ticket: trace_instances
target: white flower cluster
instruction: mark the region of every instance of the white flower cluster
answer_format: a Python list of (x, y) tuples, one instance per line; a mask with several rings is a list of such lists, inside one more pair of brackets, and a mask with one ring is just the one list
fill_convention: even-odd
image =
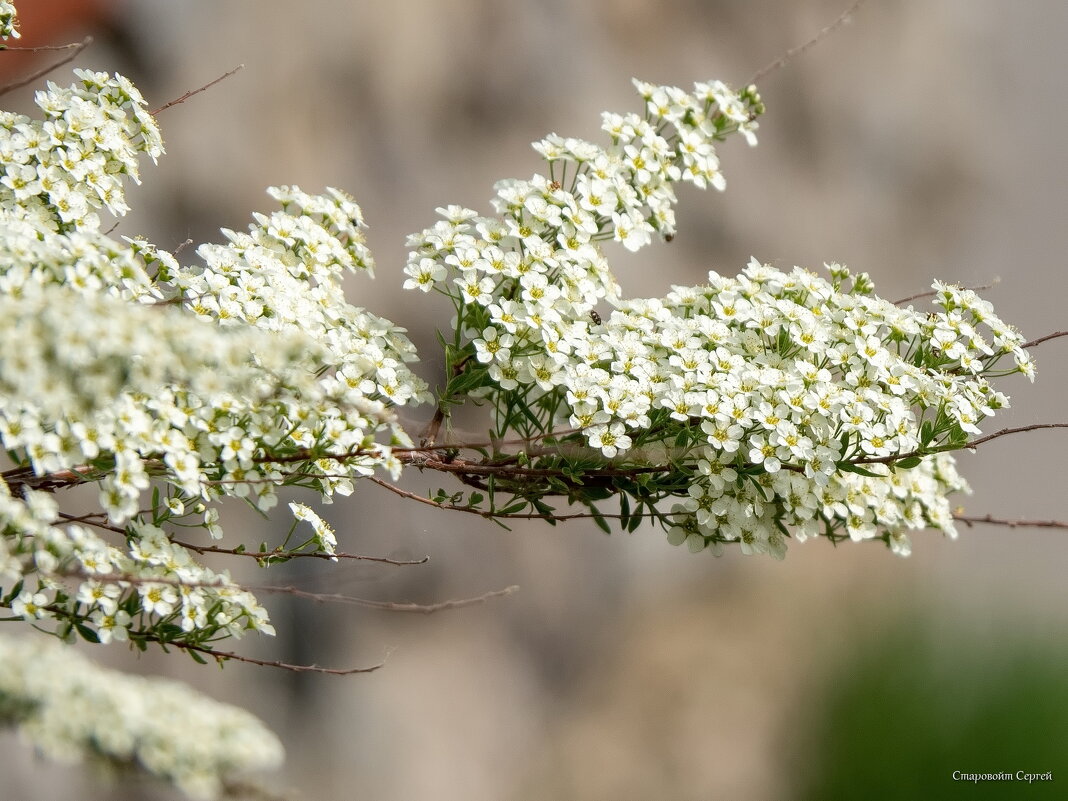
[[(754, 262), (736, 279), (711, 274), (708, 286), (676, 289), (664, 299), (621, 301), (597, 243), (610, 238), (636, 250), (658, 232), (668, 239), (674, 232), (672, 183), (681, 180), (724, 188), (712, 142), (737, 131), (754, 144), (755, 116), (764, 110), (753, 87), (738, 95), (719, 82), (697, 85), (695, 93), (635, 82), (647, 104), (645, 116), (604, 114), (612, 145), (607, 149), (554, 135), (534, 146), (550, 164), (550, 176), (498, 184), (495, 204), (501, 218), (485, 218), (463, 208), (438, 209), (446, 220), (412, 238), (405, 288), (433, 289), (451, 297), (458, 314), (449, 367), (462, 374), (449, 380), (443, 402), (489, 395), (497, 413), (497, 435), (543, 436), (562, 424), (582, 431), (558, 441), (584, 441), (620, 469), (669, 461), (678, 475), (657, 486), (658, 497), (685, 496), (672, 517), (653, 510), (673, 541), (697, 550), (737, 540), (745, 552), (784, 554), (786, 537), (883, 538), (899, 554), (910, 549), (905, 530), (932, 526), (954, 534), (946, 494), (966, 488), (944, 451), (963, 446), (982, 420), (1008, 404), (989, 378), (1034, 370), (1017, 333), (999, 321), (988, 304), (967, 290), (935, 284), (938, 313), (926, 314), (875, 298), (869, 280), (833, 264), (830, 282), (799, 268), (789, 275)], [(603, 298), (618, 308), (605, 323), (593, 307)]]
[(67, 762), (94, 760), (104, 765), (134, 767), (175, 785), (193, 799), (215, 799), (224, 795), (229, 782), (279, 766), (283, 758), (283, 746), (259, 719), (242, 709), (204, 697), (179, 682), (164, 679), (127, 676), (95, 665), (71, 648), (49, 640), (1, 636), (0, 645), (0, 722), (16, 725), (21, 736), (49, 758)]
[[(381, 466), (398, 471), (390, 444), (409, 444), (390, 407), (427, 398), (426, 387), (407, 367), (415, 351), (402, 329), (346, 302), (340, 282), (345, 271), (371, 271), (360, 208), (337, 189), (318, 197), (287, 186), (270, 190), (283, 210), (256, 218), (248, 233), (224, 232), (230, 243), (199, 248), (206, 266), (181, 267), (173, 256), (139, 240), (118, 243), (99, 232), (94, 207), (125, 213), (120, 175), (136, 176), (136, 153), (159, 154), (158, 131), (126, 79), (79, 71), (83, 88), (38, 93), (49, 118), (42, 123), (8, 115), (0, 134), (0, 392), (0, 443), (24, 466), (8, 476), (22, 486), (49, 486), (51, 474), (100, 485), (101, 523), (126, 527), (127, 548), (111, 547), (81, 526), (53, 527), (54, 518), (42, 519), (38, 537), (14, 524), (4, 527), (7, 574), (16, 582), (37, 578), (39, 587), (9, 602), (32, 620), (47, 606), (59, 624), (104, 641), (171, 625), (194, 637), (271, 629), (261, 608), (160, 533), (162, 524), (203, 525), (215, 539), (223, 535), (214, 501), (224, 494), (246, 498), (264, 512), (277, 504), (277, 488), (293, 480), (324, 495), (351, 492), (353, 480)], [(159, 481), (149, 526), (141, 519), (153, 477)], [(88, 194), (86, 204), (65, 204), (62, 185)], [(83, 576), (83, 586), (68, 594), (56, 574)], [(308, 547), (335, 550), (324, 534)], [(20, 490), (8, 506), (30, 503)], [(150, 600), (141, 590), (148, 586), (165, 601)]]
[[(251, 593), (233, 583), (227, 571), (217, 572), (196, 563), (189, 550), (170, 541), (162, 528), (137, 521), (127, 526), (128, 548), (115, 547), (86, 526), (74, 524), (63, 526), (55, 499), (48, 493), (27, 490), (22, 498), (12, 497), (6, 484), (0, 484), (0, 577), (16, 587), (3, 601), (16, 614), (31, 622), (52, 620), (61, 636), (76, 630), (82, 637), (99, 642), (128, 641), (132, 634), (140, 638), (161, 639), (203, 634), (240, 637), (248, 630), (274, 635), (266, 612)], [(26, 586), (31, 576), (37, 580), (33, 589)]]
[(7, 216), (28, 217), (57, 231), (98, 227), (97, 209), (104, 208), (120, 216), (128, 210), (122, 176), (139, 181), (138, 156), (143, 153), (155, 160), (164, 152), (160, 132), (137, 89), (125, 77), (79, 69), (74, 71), (80, 82), (66, 89), (49, 82), (47, 90), (37, 92), (35, 101), (44, 113), (43, 121), (10, 112), (0, 112), (0, 210)]
[[(298, 367), (305, 354), (319, 352), (315, 342), (302, 336), (281, 336), (247, 327), (222, 329), (199, 322), (175, 307), (134, 304), (105, 294), (87, 293), (63, 284), (41, 284), (30, 279), (14, 293), (0, 292), (0, 375), (0, 433), (6, 448), (26, 448), (38, 475), (78, 466), (98, 457), (102, 451), (193, 457), (192, 443), (181, 454), (176, 447), (174, 426), (153, 426), (146, 417), (156, 417), (164, 397), (176, 386), (217, 406), (227, 397), (246, 396), (254, 403), (279, 397), (286, 391), (293, 397), (315, 398), (321, 393), (313, 376)], [(2, 284), (28, 266), (23, 261), (0, 280)], [(199, 493), (201, 485), (192, 480), (182, 482), (188, 493)], [(116, 522), (130, 516), (108, 505)], [(56, 263), (42, 260), (38, 278)], [(258, 364), (250, 363), (249, 353), (258, 353)], [(46, 240), (56, 246), (59, 236)]]
[[(937, 312), (925, 313), (875, 297), (868, 278), (831, 264), (831, 281), (799, 268), (786, 273), (754, 261), (734, 279), (711, 273), (707, 286), (674, 287), (665, 299), (628, 300), (601, 326), (593, 326), (572, 346), (573, 359), (561, 367), (570, 425), (582, 428), (588, 443), (610, 458), (640, 444), (628, 457), (640, 463), (648, 454), (666, 455), (692, 475), (685, 502), (676, 508), (669, 539), (697, 550), (737, 540), (745, 553), (784, 554), (787, 534), (800, 541), (816, 535), (857, 540), (884, 538), (897, 553), (909, 553), (906, 530), (935, 527), (955, 536), (947, 494), (967, 488), (948, 455), (933, 455), (943, 447), (960, 447), (983, 419), (1009, 403), (991, 384), (988, 377), (1016, 372), (1034, 375), (1019, 334), (996, 318), (990, 305), (968, 290), (935, 283)], [(1000, 363), (1011, 356), (1012, 368)]]
[(754, 261), (736, 279), (711, 273), (707, 286), (676, 288), (664, 299), (627, 301), (591, 339), (584, 361), (565, 372), (569, 402), (581, 395), (586, 401), (572, 405), (571, 424), (593, 423), (585, 433), (591, 443), (613, 453), (638, 428), (644, 444), (674, 442), (680, 431), (691, 433), (683, 463), (696, 468), (669, 538), (694, 550), (738, 540), (744, 552), (784, 553), (787, 528), (798, 541), (820, 534), (857, 540), (884, 538), (897, 553), (909, 553), (906, 530), (933, 527), (955, 536), (947, 494), (966, 488), (950, 456), (936, 452), (963, 444), (981, 421), (1009, 403), (991, 384), (988, 377), (1016, 372), (1034, 375), (1020, 335), (996, 318), (990, 305), (971, 291), (935, 283), (937, 313), (899, 307), (872, 294), (866, 275), (852, 276), (841, 266), (831, 265), (832, 282), (797, 267), (789, 274)]
[(17, 12), (15, 7), (12, 3), (6, 1), (0, 2), (0, 39), (5, 39), (12, 38), (17, 39), (21, 37), (18, 27)]
[[(168, 278), (182, 293), (195, 313), (226, 325), (247, 324), (273, 331), (298, 331), (311, 337), (325, 349), (322, 366), (334, 369), (324, 384), (324, 391), (356, 403), (398, 405), (430, 401), (426, 385), (405, 366), (416, 359), (415, 349), (402, 328), (346, 302), (340, 281), (345, 272), (373, 272), (373, 260), (365, 244), (361, 208), (345, 193), (329, 187), (324, 195), (310, 195), (295, 187), (271, 187), (267, 192), (282, 204), (282, 210), (269, 216), (257, 214), (247, 234), (224, 230), (229, 245), (203, 245), (197, 250), (207, 266), (176, 269)], [(360, 440), (337, 432), (330, 440), (343, 449)]]
[[(289, 505), (295, 519), (299, 521), (308, 522), (313, 528), (315, 541), (320, 551), (331, 555), (336, 554), (337, 541), (335, 533), (330, 525), (325, 521), (313, 510), (305, 504), (291, 503)], [(332, 555), (332, 561), (337, 561), (337, 557)]]
[(458, 312), (458, 330), (469, 329), (478, 361), (487, 367), (489, 378), (504, 391), (534, 383), (546, 390), (555, 385), (574, 345), (586, 328), (587, 316), (602, 298), (615, 303), (620, 292), (598, 244), (613, 239), (633, 251), (649, 243), (654, 232), (669, 238), (675, 233), (673, 181), (724, 187), (713, 142), (739, 130), (754, 144), (755, 117), (764, 109), (752, 86), (739, 96), (719, 82), (697, 84), (694, 93), (635, 82), (646, 101), (645, 116), (604, 114), (603, 126), (613, 141), (608, 149), (585, 141), (552, 135), (534, 146), (549, 163), (549, 176), (498, 182), (493, 203), (500, 216), (492, 219), (456, 206), (437, 210), (446, 219), (410, 238), (405, 289), (437, 290), (451, 297)]

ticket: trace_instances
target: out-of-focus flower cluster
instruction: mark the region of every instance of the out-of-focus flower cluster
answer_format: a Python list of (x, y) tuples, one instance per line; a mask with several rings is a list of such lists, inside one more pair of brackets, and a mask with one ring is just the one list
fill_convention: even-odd
[(12, 3), (6, 1), (0, 2), (0, 39), (5, 39), (12, 38), (17, 39), (21, 37), (18, 27), (17, 11), (15, 7)]
[(20, 735), (46, 757), (65, 762), (96, 761), (106, 767), (133, 766), (174, 784), (194, 799), (213, 799), (224, 795), (228, 783), (277, 766), (284, 758), (281, 743), (259, 720), (243, 709), (208, 698), (175, 681), (129, 676), (99, 667), (73, 650), (42, 638), (28, 639), (0, 635), (0, 722), (17, 726)]
[(155, 161), (164, 151), (158, 126), (145, 108), (145, 101), (130, 81), (122, 76), (77, 69), (78, 84), (65, 88), (49, 82), (47, 90), (36, 92), (35, 101), (45, 116), (40, 120), (9, 112), (0, 112), (0, 208), (6, 216), (29, 217), (57, 231), (97, 226), (96, 211), (103, 208), (118, 216), (127, 212), (123, 176), (139, 182), (138, 155), (145, 154)]
[[(337, 189), (316, 197), (289, 186), (270, 190), (282, 210), (257, 217), (247, 233), (224, 231), (228, 243), (199, 248), (204, 265), (182, 266), (174, 256), (140, 240), (116, 241), (101, 233), (93, 207), (125, 212), (120, 176), (135, 177), (138, 146), (155, 157), (159, 132), (125, 79), (80, 72), (81, 87), (39, 94), (38, 101), (51, 115), (44, 123), (18, 118), (0, 136), (0, 327), (0, 441), (16, 462), (5, 489), (3, 572), (17, 589), (4, 600), (28, 620), (52, 619), (57, 632), (99, 640), (190, 640), (233, 635), (248, 629), (272, 632), (262, 607), (227, 578), (199, 566), (190, 551), (170, 541), (176, 527), (201, 527), (217, 540), (223, 536), (216, 501), (226, 495), (244, 498), (264, 512), (276, 506), (278, 489), (286, 483), (311, 488), (327, 500), (378, 467), (400, 470), (389, 446), (411, 443), (396, 421), (392, 406), (427, 399), (426, 386), (406, 366), (416, 355), (402, 329), (345, 301), (340, 282), (346, 271), (371, 272), (360, 208)], [(86, 521), (125, 530), (111, 546), (84, 525), (66, 525), (32, 488), (96, 483), (103, 513)], [(95, 146), (113, 186), (74, 215), (59, 185), (89, 188), (103, 185), (85, 169)], [(59, 158), (48, 143), (76, 132), (86, 141), (82, 160)], [(334, 554), (336, 544), (319, 528), (302, 548)], [(43, 187), (33, 185), (28, 170), (56, 178)], [(111, 110), (99, 117), (84, 112), (87, 106)], [(137, 142), (122, 134), (134, 129), (145, 132)], [(112, 103), (119, 86), (129, 102)]]

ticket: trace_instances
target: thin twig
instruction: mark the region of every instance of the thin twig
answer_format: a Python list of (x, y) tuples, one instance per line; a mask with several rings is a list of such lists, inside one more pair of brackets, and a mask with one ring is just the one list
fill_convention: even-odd
[[(332, 554), (317, 552), (305, 552), (276, 550), (270, 551), (252, 551), (222, 548), (215, 546), (201, 546), (170, 538), (171, 543), (200, 554), (211, 553), (254, 558), (258, 560), (312, 558), (333, 561), (341, 559), (350, 560), (368, 561), (398, 566), (414, 566), (428, 563), (430, 559), (429, 554), (417, 560), (395, 560), (389, 558), (339, 552)], [(90, 513), (83, 515), (74, 515), (58, 511), (57, 516), (67, 522), (76, 523), (85, 523), (108, 531), (125, 535), (126, 529), (101, 522), (95, 518), (107, 518), (103, 513)]]
[(823, 40), (848, 21), (851, 17), (867, 0), (857, 0), (834, 21), (822, 29), (814, 36), (804, 43), (789, 50), (783, 55), (756, 72), (746, 85), (755, 84), (769, 74), (781, 68), (796, 57), (802, 54)]
[(937, 449), (932, 451), (916, 450), (911, 452), (892, 454), (886, 456), (855, 459), (849, 463), (855, 465), (878, 464), (889, 464), (913, 457), (924, 457), (951, 450), (970, 450), (995, 439), (1008, 435), (1036, 430), (1058, 428), (1068, 428), (1068, 423), (1043, 423), (1003, 429), (988, 435), (966, 442), (958, 447)]
[(28, 47), (16, 47), (0, 44), (0, 51), (25, 52), (54, 51), (66, 50), (83, 46), (82, 43), (75, 42), (62, 45), (43, 45)]
[(245, 801), (292, 801), (292, 796), (288, 794), (278, 794), (250, 781), (224, 780), (222, 783), (223, 793), (221, 797), (237, 799), (245, 799)]
[(1033, 347), (1046, 341), (1065, 336), (1068, 336), (1068, 331), (1058, 331), (1038, 338), (1025, 343), (1021, 347), (1025, 349)]
[(637, 517), (658, 517), (663, 513), (633, 513), (626, 515), (619, 513), (602, 513), (594, 514), (590, 512), (574, 513), (559, 515), (536, 512), (530, 513), (504, 513), (481, 509), (471, 506), (464, 506), (439, 502), (404, 489), (384, 480), (371, 476), (365, 478), (402, 497), (445, 510), (469, 513), (488, 519), (538, 519), (556, 522), (578, 519), (591, 519), (599, 517), (609, 519), (629, 519)]
[(55, 575), (84, 581), (134, 586), (154, 585), (164, 585), (181, 588), (238, 589), (253, 593), (283, 594), (320, 603), (340, 603), (387, 611), (413, 612), (426, 614), (484, 603), (494, 598), (510, 595), (519, 590), (518, 585), (512, 585), (501, 590), (491, 591), (476, 597), (448, 600), (431, 604), (374, 600), (333, 593), (318, 593), (302, 590), (294, 586), (238, 584), (232, 583), (222, 576), (210, 581), (193, 581), (163, 576), (137, 576), (119, 573), (90, 573), (81, 569), (69, 569)]
[(178, 641), (163, 641), (149, 635), (146, 640), (158, 642), (164, 647), (171, 646), (209, 656), (220, 662), (232, 660), (269, 667), (279, 668), (293, 672), (308, 672), (343, 676), (361, 673), (368, 673), (376, 671), (385, 665), (385, 658), (381, 663), (368, 667), (341, 669), (326, 668), (315, 665), (302, 665), (270, 660), (263, 660), (240, 655), (230, 652), (220, 651), (206, 647)]
[(419, 441), (429, 447), (434, 447), (434, 443), (445, 416), (444, 408), (440, 403), (436, 409), (433, 416), (422, 433)]
[(356, 605), (380, 610), (427, 614), (485, 603), (489, 600), (510, 595), (519, 590), (518, 585), (512, 585), (501, 590), (488, 592), (476, 597), (448, 600), (432, 604), (380, 601), (359, 598), (338, 594), (313, 593), (290, 586), (270, 586), (249, 588), (257, 591), (282, 593), (317, 602), (330, 602)]
[(70, 48), (71, 52), (58, 61), (19, 80), (0, 88), (0, 95), (23, 87), (31, 83), (76, 58), (79, 53), (93, 42), (92, 36), (86, 36), (81, 42), (68, 45), (56, 49)]
[(179, 97), (150, 112), (151, 115), (155, 116), (173, 106), (183, 103), (193, 96), (202, 92), (224, 80), (245, 67), (243, 63), (233, 69), (197, 89), (191, 90)]
[(107, 516), (103, 513), (89, 513), (82, 515), (74, 515), (62, 512), (58, 512), (57, 517), (71, 523), (83, 523), (108, 531), (124, 535), (126, 534), (126, 529), (106, 523)]
[(968, 442), (962, 448), (971, 449), (990, 441), (1007, 435), (1043, 429), (1064, 428), (1068, 428), (1068, 423), (1044, 423), (1012, 428), (1006, 428), (993, 433)]
[(984, 524), (1004, 526), (1011, 528), (1026, 527), (1068, 529), (1068, 522), (1053, 520), (1033, 520), (1019, 519), (1015, 520), (996, 518), (990, 515), (980, 516), (955, 515), (954, 519), (964, 523), (970, 527), (975, 524)]
[[(892, 302), (894, 305), (898, 305), (922, 298), (935, 296), (938, 292), (934, 290), (929, 290), (908, 297), (893, 301)], [(977, 292), (991, 289), (1000, 283), (1001, 279), (999, 277), (994, 279), (988, 284), (978, 286), (964, 287), (965, 290)]]
[[(447, 450), (453, 449), (464, 450), (475, 450), (493, 447), (516, 445), (527, 445), (551, 438), (565, 436), (582, 432), (582, 427), (556, 430), (530, 437), (523, 437), (507, 440), (494, 440), (479, 442), (456, 442), (437, 444), (430, 444), (408, 447), (392, 447), (391, 452), (396, 453)], [(465, 433), (454, 430), (450, 433)]]
[(429, 555), (417, 560), (394, 560), (388, 558), (338, 552), (333, 554), (318, 552), (272, 551), (244, 551), (236, 549), (229, 549), (212, 546), (200, 546), (171, 538), (173, 544), (183, 547), (201, 554), (208, 553), (250, 557), (260, 560), (306, 558), (313, 558), (332, 561), (339, 559), (369, 561), (398, 566), (410, 566), (426, 564), (430, 559)]

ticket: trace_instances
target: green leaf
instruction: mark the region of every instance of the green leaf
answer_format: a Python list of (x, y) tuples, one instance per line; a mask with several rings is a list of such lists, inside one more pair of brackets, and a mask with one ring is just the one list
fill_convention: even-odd
[(792, 535), (785, 525), (779, 518), (775, 518), (774, 523), (777, 529), (788, 539), (792, 539)]
[(487, 369), (471, 369), (473, 370), (463, 372), (448, 381), (445, 392), (445, 396), (458, 396), (466, 394), (483, 385), (488, 375)]
[(611, 528), (609, 524), (602, 514), (591, 503), (588, 508), (589, 508), (596, 524), (605, 534), (611, 534)]
[(847, 461), (836, 462), (836, 466), (842, 471), (875, 478), (880, 478), (881, 476), (855, 464)]
[(580, 497), (588, 501), (599, 501), (609, 499), (614, 493), (609, 487), (586, 487), (579, 493)]
[(959, 425), (954, 425), (951, 431), (950, 439), (948, 444), (954, 448), (961, 448), (965, 446), (969, 439), (968, 434), (961, 429)]
[(539, 514), (545, 515), (545, 521), (550, 525), (555, 526), (558, 521), (554, 519), (555, 513), (555, 509), (539, 499), (531, 498), (530, 502)]
[(5, 606), (10, 605), (14, 598), (17, 597), (22, 590), (24, 585), (24, 579), (19, 579), (8, 594), (2, 598), (2, 602)]
[(894, 463), (894, 467), (905, 470), (914, 468), (921, 463), (923, 457), (917, 456), (910, 456)]
[(633, 533), (641, 524), (643, 519), (643, 515), (642, 511), (645, 506), (640, 505), (637, 511), (630, 519), (626, 529), (628, 533)]
[(469, 506), (478, 506), (484, 501), (485, 497), (482, 493), (477, 492), (473, 492), (469, 498)]
[(930, 421), (926, 421), (921, 425), (920, 436), (920, 441), (921, 447), (926, 448), (934, 438), (934, 424)]
[(79, 622), (74, 622), (74, 627), (82, 638), (89, 642), (96, 643), (100, 642), (99, 638), (96, 632), (91, 629), (83, 623)]

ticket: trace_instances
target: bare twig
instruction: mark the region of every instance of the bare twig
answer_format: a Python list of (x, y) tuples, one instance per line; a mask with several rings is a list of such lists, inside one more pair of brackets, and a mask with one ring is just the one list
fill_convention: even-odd
[(556, 522), (577, 519), (592, 519), (598, 517), (609, 519), (617, 519), (641, 517), (658, 517), (663, 513), (632, 513), (626, 516), (621, 513), (602, 513), (594, 514), (590, 512), (574, 513), (559, 515), (536, 512), (520, 513), (504, 513), (481, 509), (471, 506), (442, 503), (404, 489), (382, 479), (370, 476), (367, 479), (402, 497), (445, 510), (470, 513), (488, 519), (538, 519)]
[[(339, 552), (332, 554), (317, 552), (307, 552), (280, 550), (264, 551), (252, 551), (223, 548), (215, 546), (202, 546), (170, 538), (172, 543), (200, 554), (211, 553), (254, 558), (260, 560), (310, 558), (333, 561), (338, 560), (351, 560), (368, 561), (398, 566), (412, 566), (426, 564), (431, 559), (428, 555), (416, 560), (395, 560), (389, 558)], [(76, 523), (85, 523), (108, 531), (125, 535), (126, 529), (105, 523), (106, 515), (102, 513), (90, 513), (82, 515), (74, 515), (58, 511), (57, 516), (67, 522)]]
[(445, 414), (444, 407), (439, 403), (432, 418), (422, 433), (420, 439), (421, 444), (433, 447), (441, 425), (444, 420)]
[(426, 564), (430, 559), (429, 555), (417, 560), (396, 560), (388, 558), (338, 552), (333, 554), (319, 552), (275, 551), (247, 551), (209, 546), (200, 546), (171, 538), (170, 542), (201, 554), (208, 553), (250, 557), (260, 560), (306, 558), (313, 558), (332, 561), (339, 559), (369, 561), (397, 566), (410, 566)]
[(16, 47), (0, 44), (0, 51), (25, 52), (58, 51), (82, 47), (83, 43), (74, 42), (62, 45), (41, 45), (29, 47)]
[(76, 58), (79, 53), (93, 42), (92, 36), (87, 36), (80, 42), (53, 48), (39, 48), (43, 49), (70, 49), (70, 53), (58, 61), (21, 79), (0, 88), (0, 95), (13, 91), (29, 84)]
[(519, 590), (518, 585), (512, 585), (501, 590), (488, 592), (476, 597), (449, 600), (432, 604), (379, 601), (359, 598), (338, 594), (328, 594), (308, 592), (291, 586), (285, 587), (256, 587), (250, 588), (258, 591), (284, 593), (295, 597), (318, 602), (331, 602), (348, 604), (386, 611), (410, 612), (427, 614), (485, 603), (489, 600), (510, 595)]
[(191, 90), (179, 97), (150, 112), (154, 116), (176, 105), (183, 103), (193, 96), (202, 92), (224, 80), (230, 77), (245, 67), (243, 63), (233, 69), (197, 89)]
[(854, 465), (873, 464), (888, 464), (914, 457), (924, 457), (951, 450), (970, 450), (995, 439), (1008, 435), (1043, 429), (1068, 428), (1068, 423), (1042, 423), (1018, 427), (1006, 428), (993, 433), (967, 442), (958, 447), (937, 449), (930, 451), (916, 450), (911, 452), (892, 454), (886, 456), (855, 459), (849, 463)]
[(1007, 519), (995, 518), (989, 514), (984, 516), (971, 516), (954, 514), (954, 519), (971, 527), (975, 524), (983, 524), (1004, 526), (1010, 528), (1027, 527), (1068, 529), (1068, 521), (1046, 520)]
[(83, 523), (108, 531), (125, 535), (126, 531), (124, 528), (106, 523), (107, 517), (106, 513), (89, 513), (81, 515), (74, 515), (62, 512), (58, 512), (57, 517), (71, 523)]
[(864, 4), (867, 0), (857, 0), (834, 21), (822, 29), (814, 36), (804, 43), (789, 50), (783, 55), (757, 71), (746, 85), (754, 84), (771, 73), (781, 68), (798, 56), (810, 49), (830, 35), (847, 22), (854, 13)]
[[(396, 453), (449, 450), (453, 449), (462, 450), (477, 450), (493, 447), (517, 445), (528, 445), (551, 438), (566, 436), (584, 431), (582, 427), (552, 431), (532, 437), (523, 437), (514, 439), (467, 442), (455, 442), (407, 447), (392, 447), (391, 452)], [(462, 433), (454, 430), (453, 434)]]
[(1068, 336), (1068, 331), (1058, 331), (1038, 338), (1025, 343), (1021, 347), (1025, 349), (1033, 347), (1046, 341), (1061, 337)]
[(293, 796), (288, 794), (278, 794), (250, 781), (227, 780), (222, 783), (224, 798), (241, 799), (248, 801), (292, 801)]
[[(939, 293), (934, 290), (929, 290), (924, 292), (919, 293), (891, 302), (896, 305), (927, 297), (932, 297)], [(963, 288), (972, 291), (983, 291), (991, 289), (1001, 282), (1001, 278), (996, 278), (988, 284), (977, 286)]]
[(313, 664), (309, 665), (294, 664), (270, 660), (263, 660), (178, 641), (163, 641), (150, 636), (146, 640), (155, 641), (165, 647), (170, 646), (212, 657), (220, 663), (228, 660), (232, 660), (269, 667), (277, 668), (293, 672), (308, 672), (341, 676), (348, 675), (373, 672), (384, 666), (386, 660), (374, 666), (343, 669), (324, 668)]
[[(162, 576), (137, 576), (121, 573), (90, 573), (81, 569), (69, 569), (57, 574), (62, 577), (80, 580), (133, 586), (146, 585), (165, 585), (180, 588), (239, 589), (250, 592), (283, 594), (320, 603), (340, 603), (387, 611), (413, 612), (426, 614), (484, 603), (494, 598), (508, 596), (519, 590), (518, 585), (512, 585), (501, 590), (491, 591), (475, 597), (448, 600), (431, 604), (374, 600), (333, 593), (318, 593), (302, 590), (295, 586), (234, 584), (221, 575), (210, 581), (194, 581)], [(141, 633), (148, 638), (151, 634)]]
[(1010, 428), (1005, 428), (991, 434), (969, 441), (962, 448), (971, 449), (990, 441), (1008, 435), (1019, 433), (1045, 429), (1064, 428), (1068, 428), (1068, 423), (1041, 423), (1032, 425)]

